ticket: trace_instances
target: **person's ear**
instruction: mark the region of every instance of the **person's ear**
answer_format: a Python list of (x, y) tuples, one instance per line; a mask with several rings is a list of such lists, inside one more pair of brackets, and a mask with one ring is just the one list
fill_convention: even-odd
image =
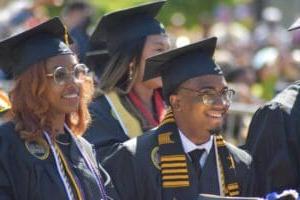
[(171, 94), (173, 95), (170, 95), (169, 100), (171, 106), (174, 111), (181, 111), (181, 100), (179, 96), (180, 95), (175, 94)]

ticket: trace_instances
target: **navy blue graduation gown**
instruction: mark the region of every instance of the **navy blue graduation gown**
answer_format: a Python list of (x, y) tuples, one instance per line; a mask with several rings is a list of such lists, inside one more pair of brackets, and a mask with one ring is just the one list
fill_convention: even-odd
[(300, 82), (295, 82), (279, 94), (271, 101), (259, 109), (254, 115), (250, 125), (247, 139), (244, 147), (253, 157), (253, 166), (255, 170), (255, 179), (254, 183), (257, 196), (263, 196), (270, 192), (280, 192), (285, 189), (297, 189), (299, 192), (300, 182), (300, 102), (300, 97), (299, 92), (300, 86)]
[[(113, 153), (103, 161), (103, 165), (110, 174), (115, 184), (115, 187), (122, 200), (172, 200), (197, 199), (198, 195), (198, 188), (200, 185), (200, 192), (203, 193), (219, 194), (219, 190), (214, 148), (212, 148), (206, 161), (202, 174), (200, 184), (198, 181), (194, 170), (190, 161), (188, 161), (188, 169), (191, 175), (190, 180), (191, 184), (188, 189), (184, 189), (178, 188), (175, 193), (175, 196), (170, 196), (166, 198), (162, 199), (162, 184), (160, 170), (158, 167), (158, 162), (155, 158), (155, 148), (158, 146), (157, 141), (157, 132), (154, 131), (128, 141), (123, 144), (115, 145), (115, 149)], [(231, 145), (227, 145), (229, 151), (236, 163), (236, 169), (237, 179), (240, 186), (241, 196), (251, 196), (252, 194), (248, 179), (251, 174), (250, 164), (251, 162), (251, 156), (245, 152)]]
[[(68, 199), (64, 187), (63, 183), (59, 176), (56, 166), (54, 158), (49, 148), (42, 149), (21, 140), (17, 133), (15, 132), (13, 123), (8, 123), (0, 126), (0, 199), (3, 200), (54, 200), (64, 200)], [(83, 159), (73, 140), (70, 144), (69, 153), (64, 152), (73, 172), (79, 177), (85, 177), (83, 181), (81, 178), (80, 183), (86, 200), (91, 199), (96, 199), (98, 192), (94, 193), (91, 191), (98, 191), (92, 189), (95, 185), (95, 180), (92, 181), (92, 173), (87, 169)], [(86, 151), (91, 158), (95, 160), (92, 148), (90, 144), (82, 138), (79, 137), (76, 139)], [(117, 199), (117, 195), (113, 189), (111, 184), (107, 184), (109, 195), (110, 195)], [(42, 147), (48, 147), (46, 145)]]
[(97, 152), (97, 156), (98, 160), (102, 160), (107, 154), (110, 154), (110, 150), (109, 150), (112, 145), (116, 143), (120, 143), (128, 140), (129, 138), (125, 133), (122, 128), (118, 120), (112, 115), (112, 111), (111, 107), (106, 99), (104, 95), (96, 97), (90, 105), (89, 110), (92, 118), (92, 122), (83, 137), (93, 144)]

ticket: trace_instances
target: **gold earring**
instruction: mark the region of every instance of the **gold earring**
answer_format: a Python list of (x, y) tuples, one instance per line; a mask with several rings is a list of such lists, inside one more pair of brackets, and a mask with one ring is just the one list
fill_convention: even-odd
[(132, 70), (133, 67), (131, 63), (129, 66), (129, 72), (128, 76), (130, 81), (133, 80), (133, 68)]

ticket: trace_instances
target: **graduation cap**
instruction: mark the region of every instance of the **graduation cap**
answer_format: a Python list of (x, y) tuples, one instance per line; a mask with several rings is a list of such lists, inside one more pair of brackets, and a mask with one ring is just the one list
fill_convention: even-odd
[(300, 18), (296, 20), (288, 29), (288, 31), (290, 31), (295, 30), (300, 28)]
[(68, 44), (73, 42), (66, 31), (64, 26), (58, 17), (56, 17), (26, 31), (3, 40), (0, 43), (0, 67), (7, 73), (13, 73), (16, 77), (24, 72), (32, 65), (44, 59), (58, 55), (65, 54), (70, 54), (74, 53), (69, 48)]
[(90, 46), (88, 51), (86, 53), (85, 62), (96, 74), (96, 75), (100, 77), (106, 65), (109, 60), (109, 54), (107, 48), (107, 46), (105, 42), (101, 42), (101, 43), (94, 44)]
[(149, 35), (156, 34), (165, 33), (165, 30), (161, 23), (154, 19), (158, 13), (162, 6), (166, 1), (158, 1), (155, 2), (144, 4), (134, 7), (113, 12), (107, 14), (102, 17), (96, 28), (91, 36), (90, 41), (90, 45), (94, 46), (102, 42), (106, 42), (108, 46), (109, 53), (113, 52), (120, 46), (124, 43), (129, 41), (143, 37)]
[(163, 94), (166, 102), (169, 103), (169, 96), (177, 89), (179, 85), (185, 81), (195, 77), (206, 75), (223, 75), (221, 68), (216, 64), (212, 58), (216, 47), (217, 37), (212, 37), (186, 46), (165, 52), (149, 58), (146, 61), (145, 72), (144, 77), (144, 81), (157, 77), (161, 76), (163, 84)]

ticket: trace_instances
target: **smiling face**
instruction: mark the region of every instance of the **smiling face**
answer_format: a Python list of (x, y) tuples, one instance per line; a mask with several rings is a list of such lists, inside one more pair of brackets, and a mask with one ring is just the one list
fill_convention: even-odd
[(187, 135), (189, 139), (190, 139), (196, 143), (201, 143), (201, 141), (207, 139), (211, 134), (218, 133), (222, 128), (223, 123), (225, 115), (230, 105), (223, 102), (220, 96), (217, 97), (215, 102), (211, 105), (204, 104), (202, 99), (197, 92), (189, 90), (180, 89), (180, 87), (187, 88), (201, 92), (206, 93), (216, 93), (220, 94), (224, 90), (228, 89), (226, 82), (223, 76), (215, 75), (206, 75), (193, 78), (183, 83), (179, 86), (177, 94), (170, 95), (170, 102), (175, 115), (177, 125), (182, 132)]
[[(48, 80), (48, 85), (46, 93), (47, 94), (45, 98), (47, 99), (50, 105), (53, 112), (59, 114), (65, 114), (73, 112), (77, 110), (79, 105), (80, 99), (80, 93), (81, 83), (80, 83), (74, 79), (69, 78), (64, 84), (60, 85), (55, 82), (52, 76), (49, 76), (47, 82)], [(59, 67), (66, 67), (69, 73), (74, 70), (74, 66), (79, 63), (74, 55), (69, 54), (67, 55), (61, 55), (49, 58), (46, 63), (46, 70), (47, 74), (51, 74)]]

